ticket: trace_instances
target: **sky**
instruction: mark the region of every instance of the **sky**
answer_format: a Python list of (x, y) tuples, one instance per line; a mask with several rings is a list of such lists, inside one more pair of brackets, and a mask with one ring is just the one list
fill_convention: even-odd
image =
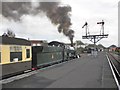
[[(86, 23), (84, 22), (88, 22), (88, 28), (91, 35), (98, 34), (100, 34), (101, 26), (97, 24), (97, 22), (101, 22), (103, 19), (105, 23), (104, 28), (104, 30), (105, 34), (109, 34), (108, 38), (105, 38), (98, 42), (97, 44), (102, 44), (107, 47), (113, 44), (118, 45), (118, 4), (119, 0), (61, 0), (62, 5), (69, 5), (72, 7), (72, 11), (70, 12), (71, 16), (71, 23), (72, 21), (71, 29), (73, 29), (75, 31), (74, 36), (74, 43), (76, 40), (80, 40), (84, 42), (85, 43), (92, 43), (88, 40), (86, 40), (82, 39), (82, 36), (85, 35), (85, 29), (81, 27)], [(70, 43), (70, 42), (69, 38), (64, 35), (63, 34), (58, 32), (57, 27), (57, 26), (52, 24), (50, 20), (46, 16), (44, 13), (40, 13), (40, 14), (34, 16), (30, 15), (25, 15), (21, 17), (23, 19), (19, 22), (16, 22), (12, 20), (9, 20), (4, 17), (1, 14), (0, 17), (0, 21), (2, 21), (1, 25), (0, 26), (0, 35), (2, 35), (8, 28), (14, 31), (16, 35), (16, 37), (28, 39), (28, 38), (31, 40), (47, 40), (48, 42), (53, 41), (58, 41), (66, 43)]]

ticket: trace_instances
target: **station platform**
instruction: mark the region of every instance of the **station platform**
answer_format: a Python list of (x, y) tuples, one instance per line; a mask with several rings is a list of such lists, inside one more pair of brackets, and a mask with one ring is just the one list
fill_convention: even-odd
[(107, 55), (106, 52), (99, 52), (97, 56), (95, 57), (89, 54), (85, 54), (83, 55), (79, 58), (62, 63), (55, 65), (45, 69), (37, 70), (36, 72), (38, 73), (35, 73), (27, 77), (17, 80), (13, 80), (13, 81), (8, 83), (4, 83), (2, 86), (2, 88), (102, 88), (111, 88), (115, 90), (118, 90), (117, 87), (116, 83), (112, 74), (112, 72), (109, 65), (106, 55)]

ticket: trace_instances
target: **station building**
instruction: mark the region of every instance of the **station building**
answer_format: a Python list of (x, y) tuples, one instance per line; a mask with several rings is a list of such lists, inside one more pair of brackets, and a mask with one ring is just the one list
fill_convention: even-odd
[(31, 68), (31, 64), (32, 56), (31, 52), (32, 48), (31, 50), (31, 45), (30, 41), (20, 38), (16, 38), (4, 36), (0, 36), (0, 64), (2, 67), (2, 75), (8, 75), (10, 73), (20, 72), (21, 71), (26, 70)]

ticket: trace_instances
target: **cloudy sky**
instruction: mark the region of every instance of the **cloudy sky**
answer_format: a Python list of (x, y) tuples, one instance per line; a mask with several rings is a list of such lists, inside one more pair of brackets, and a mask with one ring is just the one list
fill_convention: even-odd
[[(102, 44), (105, 46), (109, 46), (113, 44), (118, 45), (118, 1), (120, 0), (61, 0), (62, 5), (69, 5), (72, 7), (71, 18), (72, 25), (71, 28), (72, 29), (76, 32), (75, 33), (74, 41), (79, 40), (83, 41), (84, 43), (92, 43), (88, 40), (83, 40), (81, 36), (85, 35), (85, 29), (82, 28), (86, 21), (88, 22), (88, 26), (90, 34), (100, 34), (100, 32), (101, 26), (96, 23), (104, 20), (105, 24), (104, 27), (106, 35), (107, 34), (109, 34), (109, 37), (101, 40), (101, 41), (96, 44)], [(20, 18), (22, 18), (21, 21), (17, 22), (13, 21), (14, 20), (9, 20), (0, 15), (0, 20), (2, 20), (2, 22), (0, 26), (0, 35), (7, 31), (5, 30), (8, 28), (14, 31), (17, 37), (28, 39), (28, 38), (32, 40), (34, 39), (37, 40), (48, 40), (48, 42), (55, 40), (57, 41), (69, 43), (70, 42), (68, 38), (61, 33), (58, 32), (57, 27), (58, 26), (53, 25), (49, 19), (48, 19), (44, 13), (41, 13), (41, 14), (33, 16), (31, 15), (25, 15)]]

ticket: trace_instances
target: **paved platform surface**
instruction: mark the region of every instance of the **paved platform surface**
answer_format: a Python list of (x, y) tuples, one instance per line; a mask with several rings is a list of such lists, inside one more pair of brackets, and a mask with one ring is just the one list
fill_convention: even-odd
[(112, 74), (106, 57), (106, 53), (105, 52), (101, 52), (99, 53), (98, 53), (97, 57), (96, 57), (89, 55), (85, 55), (80, 58), (66, 62), (67, 63), (60, 64), (46, 69), (40, 70), (36, 71), (38, 72), (28, 77), (5, 84), (3, 84), (3, 88), (117, 88), (117, 87)]

